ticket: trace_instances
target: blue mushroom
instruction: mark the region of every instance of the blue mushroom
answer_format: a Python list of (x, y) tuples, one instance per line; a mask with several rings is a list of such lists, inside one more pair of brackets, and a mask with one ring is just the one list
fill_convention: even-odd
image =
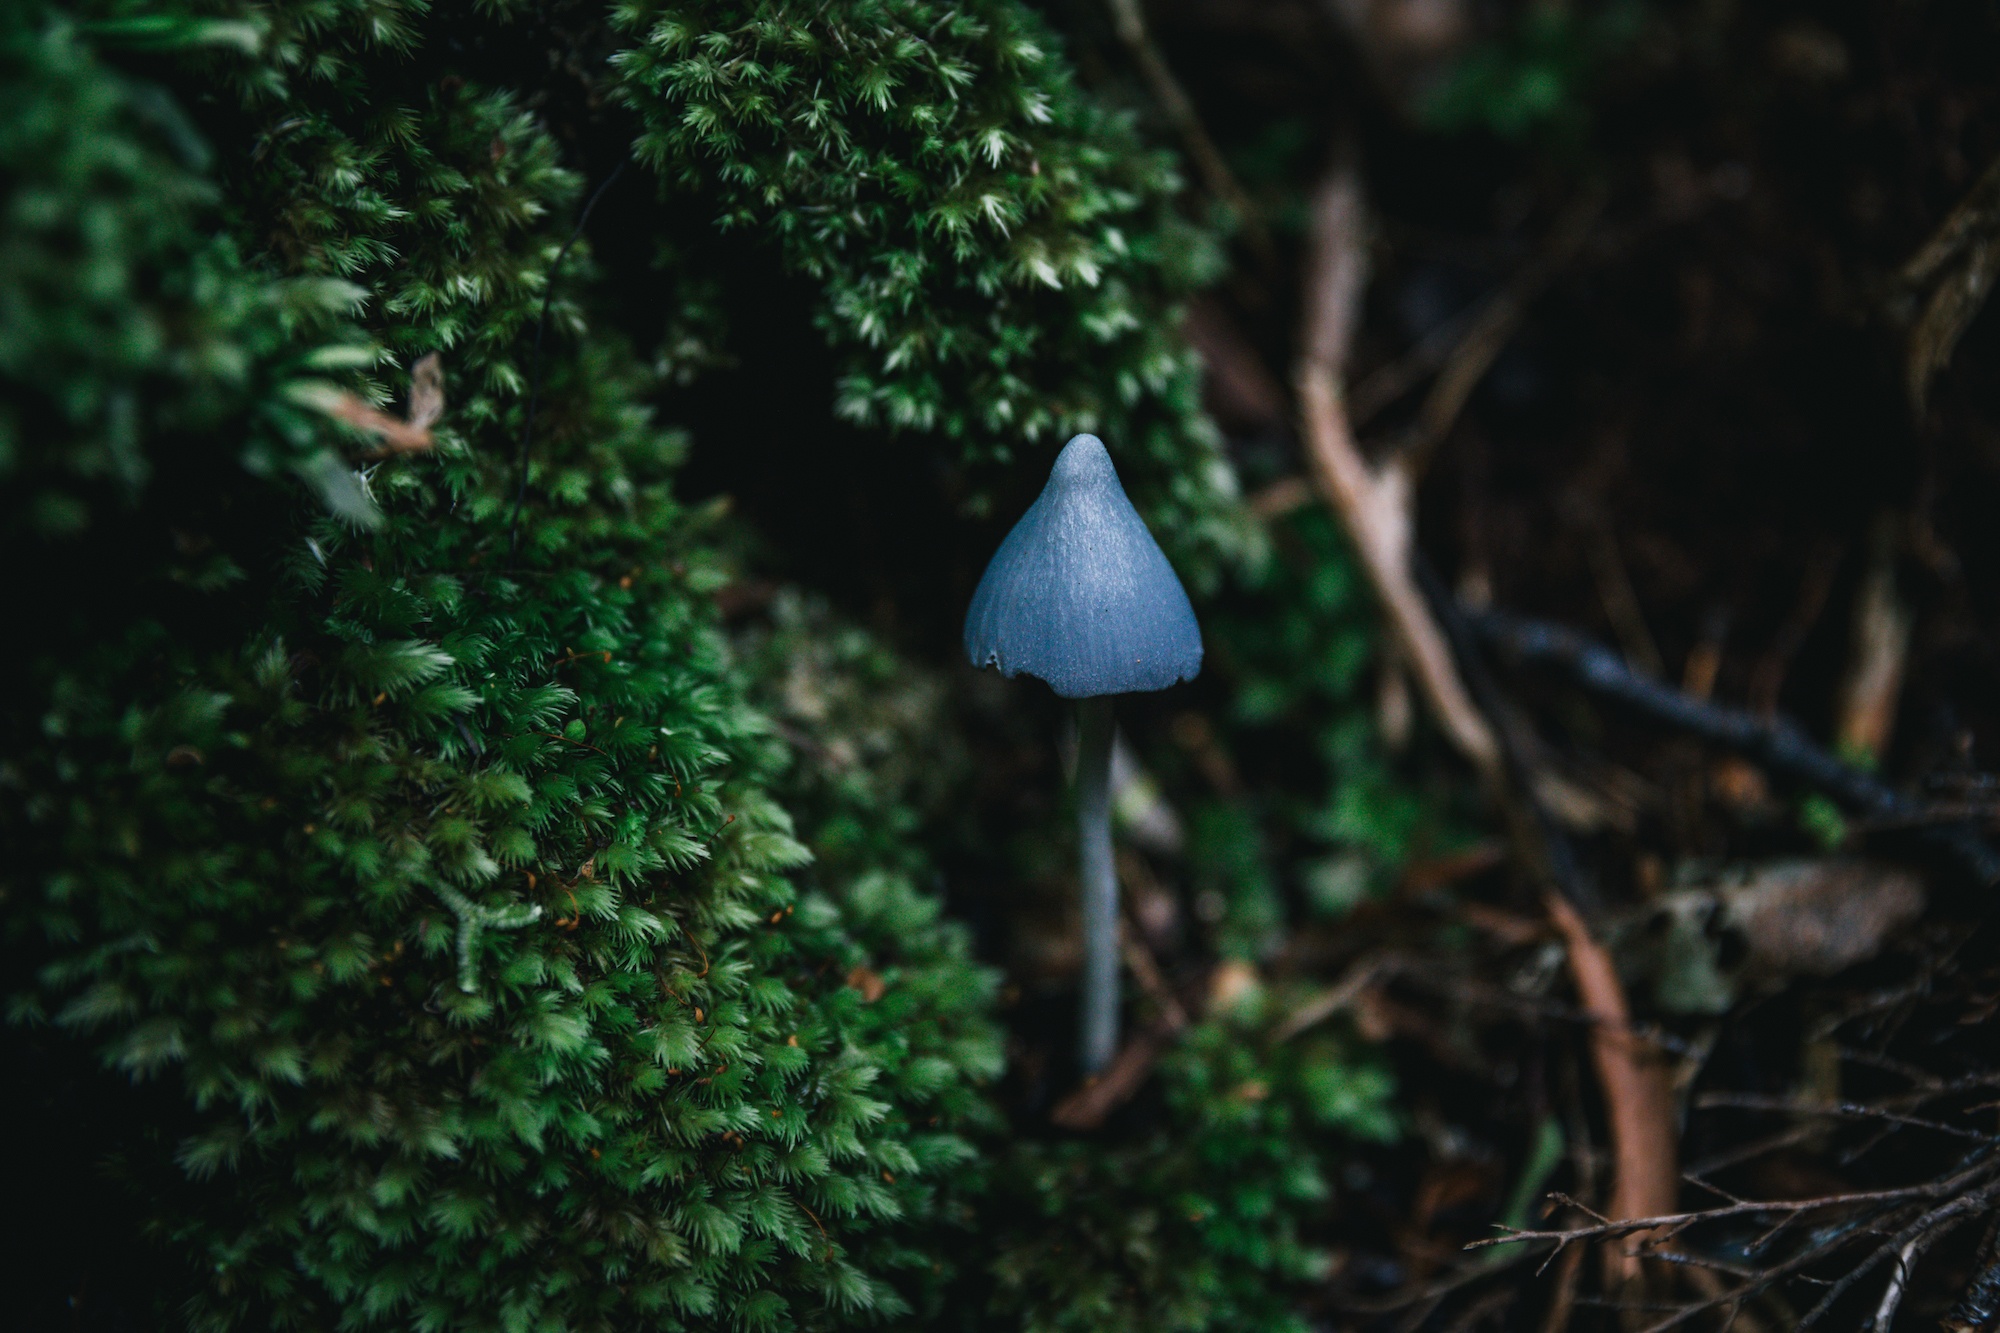
[(1177, 576), (1126, 495), (1102, 441), (1088, 434), (1075, 436), (1063, 449), (1040, 496), (1007, 536), (988, 565), (971, 602), (964, 630), (965, 649), (975, 666), (997, 666), (1003, 675), (1027, 674), (1046, 681), (1059, 696), (1074, 699), (1159, 690), (1198, 674), (1203, 654), (1201, 635), (1190, 602)]
[(1007, 677), (1023, 673), (1046, 681), (1059, 696), (1079, 700), (1078, 802), (1085, 953), (1080, 1054), (1085, 1073), (1101, 1071), (1116, 1051), (1118, 1026), (1117, 895), (1110, 821), (1109, 767), (1114, 728), (1111, 695), (1160, 690), (1198, 674), (1204, 653), (1199, 628), (1184, 588), (1123, 489), (1102, 441), (1088, 434), (1075, 436), (1060, 453), (1043, 492), (1001, 543), (974, 593), (964, 629), (964, 646), (974, 666), (995, 666)]

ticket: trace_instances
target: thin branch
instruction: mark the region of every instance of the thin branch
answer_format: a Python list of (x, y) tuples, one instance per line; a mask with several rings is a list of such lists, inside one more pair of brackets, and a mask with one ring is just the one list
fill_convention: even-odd
[[(1508, 1230), (1509, 1234), (1472, 1241), (1463, 1248), (1470, 1250), (1494, 1246), (1538, 1242), (1572, 1243), (1617, 1238), (1653, 1231), (1677, 1235), (1692, 1226), (1735, 1217), (1760, 1216), (1782, 1213), (1793, 1216), (1833, 1208), (1875, 1203), (1901, 1203), (1945, 1197), (1993, 1169), (1989, 1158), (1971, 1169), (1918, 1185), (1885, 1190), (1842, 1193), (1797, 1200), (1746, 1201), (1710, 1209), (1617, 1220), (1603, 1220), (1590, 1226), (1561, 1230)], [(1549, 1196), (1564, 1205), (1590, 1211), (1565, 1194), (1557, 1193)]]
[[(1818, 1305), (1797, 1324), (1801, 1328), (1811, 1325), (1867, 1274), (1893, 1255), (1907, 1275), (1907, 1266), (1944, 1235), (2000, 1199), (2000, 1184), (1991, 1180), (1995, 1167), (1994, 1153), (1982, 1148), (1968, 1155), (1956, 1172), (1920, 1185), (1900, 1189), (1840, 1194), (1801, 1200), (1761, 1202), (1741, 1201), (1713, 1209), (1600, 1223), (1561, 1231), (1519, 1231), (1471, 1244), (1468, 1249), (1516, 1243), (1553, 1243), (1557, 1255), (1581, 1243), (1655, 1234), (1654, 1249), (1628, 1252), (1676, 1262), (1688, 1261), (1744, 1279), (1735, 1289), (1711, 1291), (1706, 1299), (1683, 1305), (1642, 1333), (1664, 1333), (1704, 1313), (1721, 1309), (1740, 1310), (1744, 1302), (1803, 1272), (1863, 1235), (1883, 1235), (1887, 1226), (1897, 1229), (1837, 1280), (1819, 1284), (1827, 1288)], [(1788, 1224), (1807, 1214), (1835, 1208), (1862, 1208), (1870, 1210), (1842, 1225), (1823, 1229), (1814, 1243), (1780, 1263), (1760, 1270), (1741, 1269), (1658, 1249), (1660, 1244), (1697, 1225), (1725, 1219), (1780, 1213), (1779, 1224), (1746, 1250), (1754, 1255)], [(1885, 1306), (1892, 1314), (1900, 1294), (1891, 1302), (1885, 1294)]]
[[(1392, 446), (1414, 478), (1423, 476), (1437, 447), (1448, 436), (1474, 390), (1515, 333), (1530, 307), (1560, 270), (1576, 256), (1602, 211), (1603, 192), (1594, 190), (1578, 198), (1564, 212), (1540, 249), (1486, 300), (1439, 323), (1398, 358), (1374, 370), (1355, 386), (1345, 401), (1350, 430), (1359, 429), (1430, 376), (1437, 375), (1415, 421)], [(1273, 518), (1304, 506), (1311, 498), (1304, 478), (1286, 476), (1252, 497), (1252, 507), (1260, 517)]]
[(1879, 1303), (1871, 1325), (1872, 1333), (1888, 1333), (1908, 1282), (1909, 1276), (1916, 1257), (1917, 1243), (1913, 1241), (1899, 1252), (1896, 1264)]
[(1540, 1333), (1565, 1333), (1575, 1304), (1584, 1250), (1577, 1248), (1561, 1251), (1561, 1263), (1555, 1279), (1556, 1291), (1551, 1299)]
[(1772, 1135), (1711, 1155), (1689, 1166), (1683, 1174), (1689, 1178), (1704, 1176), (1815, 1137), (1824, 1132), (1820, 1127), (1806, 1125), (1793, 1127)]
[[(1685, 1268), (1698, 1269), (1713, 1273), (1721, 1273), (1741, 1279), (1754, 1280), (1762, 1275), (1757, 1271), (1740, 1265), (1730, 1264), (1710, 1257), (1674, 1251), (1651, 1250), (1645, 1255), (1648, 1259)], [(1724, 1293), (1710, 1292), (1711, 1296)]]
[[(1670, 1075), (1657, 1047), (1632, 1033), (1628, 1003), (1607, 949), (1593, 938), (1578, 911), (1558, 893), (1545, 894), (1548, 913), (1564, 941), (1579, 998), (1595, 1021), (1590, 1034), (1592, 1056), (1605, 1097), (1616, 1166), (1611, 1207), (1614, 1216), (1626, 1218), (1660, 1213), (1673, 1206), (1678, 1187), (1677, 1149)], [(1637, 1276), (1637, 1261), (1627, 1261), (1627, 1274)]]
[(1465, 1333), (1493, 1315), (1503, 1310), (1520, 1296), (1517, 1288), (1496, 1288), (1472, 1302), (1455, 1318), (1441, 1329), (1439, 1333)]
[(1178, 1031), (1164, 1022), (1158, 1022), (1130, 1037), (1104, 1069), (1061, 1100), (1050, 1113), (1050, 1122), (1064, 1129), (1083, 1131), (1099, 1128), (1115, 1109), (1135, 1095)]
[(1153, 1023), (1127, 1041), (1103, 1070), (1063, 1098), (1051, 1112), (1050, 1121), (1059, 1127), (1079, 1131), (1096, 1129), (1143, 1086), (1161, 1056), (1190, 1024), (1190, 1016), (1167, 982), (1161, 968), (1128, 916), (1123, 920), (1120, 935), (1125, 963), (1159, 1011)]
[(1915, 1127), (1983, 1143), (2000, 1143), (2000, 1138), (1977, 1131), (1932, 1120), (1902, 1114), (1875, 1106), (1850, 1103), (1828, 1104), (1803, 1103), (1784, 1098), (1751, 1094), (1712, 1093), (1703, 1095), (1696, 1103), (1703, 1108), (1725, 1107), (1838, 1119), (1886, 1121), (1898, 1126)]
[[(1580, 1003), (1591, 1021), (1590, 1049), (1610, 1121), (1614, 1164), (1611, 1210), (1621, 1218), (1670, 1210), (1677, 1195), (1678, 1138), (1671, 1086), (1658, 1041), (1633, 1030), (1624, 989), (1607, 951), (1592, 935), (1578, 909), (1592, 900), (1588, 881), (1579, 873), (1569, 843), (1537, 797), (1537, 776), (1528, 759), (1538, 744), (1530, 728), (1497, 692), (1458, 605), (1445, 592), (1434, 571), (1419, 559), (1417, 569), (1488, 716), (1500, 720), (1501, 775), (1522, 798), (1505, 804), (1521, 854), (1545, 881), (1545, 908), (1563, 940)], [(1637, 1260), (1629, 1259), (1621, 1267), (1627, 1280), (1639, 1276)]]
[(1419, 1288), (1373, 1299), (1340, 1298), (1337, 1306), (1342, 1312), (1365, 1315), (1393, 1313), (1426, 1304), (1432, 1308), (1444, 1298), (1503, 1272), (1512, 1265), (1524, 1262), (1533, 1255), (1533, 1251), (1522, 1250), (1497, 1263), (1488, 1258), (1459, 1267)]
[(1898, 1256), (1913, 1246), (1919, 1255), (1943, 1235), (1971, 1220), (1969, 1214), (1987, 1205), (2000, 1193), (2000, 1185), (1990, 1185), (1984, 1189), (1958, 1197), (1921, 1216), (1903, 1228), (1830, 1287), (1819, 1303), (1800, 1320), (1797, 1329), (1802, 1330), (1815, 1324), (1843, 1294), (1887, 1258)]
[(1302, 353), (1295, 373), (1303, 433), (1315, 482), (1346, 526), (1383, 606), (1399, 647), (1448, 737), (1484, 775), (1497, 774), (1501, 757), (1493, 732), (1465, 689), (1444, 638), (1416, 584), (1412, 569), (1412, 495), (1408, 471), (1397, 465), (1375, 470), (1360, 454), (1344, 413), (1342, 382), (1365, 284), (1363, 204), (1358, 176), (1351, 163), (1341, 163), (1319, 186), (1314, 196)]
[(1941, 1324), (1946, 1333), (1979, 1333), (2000, 1321), (2000, 1253), (1995, 1253), (1995, 1229), (1991, 1228), (1978, 1260), (1979, 1267)]
[(1107, 0), (1117, 33), (1127, 47), (1158, 104), (1174, 128), (1209, 193), (1234, 213), (1247, 241), (1260, 261), (1268, 265), (1274, 255), (1270, 237), (1259, 215), (1204, 126), (1198, 112), (1149, 35), (1140, 0)]
[(1376, 983), (1402, 967), (1403, 959), (1378, 957), (1365, 959), (1351, 967), (1336, 984), (1298, 1006), (1272, 1033), (1273, 1042), (1283, 1042), (1350, 1007)]
[(1893, 730), (1909, 655), (1913, 618), (1905, 599), (1899, 593), (1895, 574), (1898, 526), (1893, 514), (1884, 514), (1876, 521), (1868, 564), (1852, 610), (1850, 658), (1842, 685), (1836, 730), (1841, 753), (1873, 758), (1885, 754)]
[[(1858, 768), (1844, 762), (1814, 742), (1791, 720), (1704, 701), (1631, 671), (1618, 655), (1569, 628), (1492, 610), (1463, 607), (1464, 619), (1481, 635), (1520, 660), (1558, 666), (1584, 687), (1656, 720), (1736, 750), (1778, 774), (1825, 793), (1854, 813), (1870, 819), (1916, 817), (1926, 809)], [(2000, 884), (2000, 855), (1967, 827), (1921, 826), (1916, 834), (1952, 856), (1983, 885)]]
[(359, 432), (373, 437), (378, 442), (363, 455), (369, 458), (380, 458), (394, 454), (427, 451), (434, 445), (430, 429), (393, 416), (374, 407), (350, 390), (311, 386), (299, 392), (298, 397), (313, 407)]
[(1190, 1019), (1186, 1009), (1172, 989), (1151, 950), (1128, 912), (1121, 919), (1120, 941), (1124, 963), (1158, 1011), (1160, 1024), (1171, 1032), (1178, 1033), (1189, 1025)]
[(1914, 413), (1924, 415), (1931, 380), (1949, 363), (1959, 341), (1984, 304), (2000, 270), (2000, 160), (1987, 169), (1931, 237), (1905, 265), (1899, 277), (1904, 303), (1929, 291), (1929, 299), (1910, 331), (1906, 359), (1906, 386)]

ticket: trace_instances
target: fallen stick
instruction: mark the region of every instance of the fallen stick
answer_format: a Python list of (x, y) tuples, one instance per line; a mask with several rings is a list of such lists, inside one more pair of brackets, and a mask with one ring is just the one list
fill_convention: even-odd
[(1059, 1127), (1079, 1132), (1099, 1128), (1112, 1112), (1136, 1093), (1180, 1030), (1163, 1019), (1133, 1035), (1123, 1044), (1108, 1066), (1063, 1098), (1050, 1113), (1050, 1122)]
[(1852, 813), (1870, 821), (1904, 821), (1916, 826), (1917, 835), (1958, 861), (1978, 882), (1989, 887), (2000, 882), (2000, 855), (1968, 827), (1923, 824), (1928, 809), (1816, 744), (1791, 720), (1700, 700), (1672, 686), (1635, 674), (1615, 652), (1568, 628), (1492, 610), (1467, 607), (1460, 610), (1472, 630), (1518, 660), (1560, 667), (1581, 685), (1653, 719), (1731, 748), (1776, 773), (1829, 796)]
[(1465, 689), (1445, 640), (1416, 583), (1412, 567), (1412, 489), (1409, 470), (1396, 459), (1378, 470), (1362, 457), (1346, 418), (1341, 385), (1365, 284), (1363, 207), (1358, 176), (1350, 163), (1335, 167), (1317, 190), (1313, 204), (1302, 349), (1295, 376), (1305, 442), (1313, 479), (1348, 531), (1384, 610), (1399, 648), (1444, 731), (1463, 755), (1489, 779), (1500, 769), (1500, 753), (1494, 734)]
[(1191, 1023), (1190, 1015), (1172, 990), (1141, 934), (1129, 917), (1122, 922), (1121, 943), (1125, 963), (1158, 1010), (1155, 1021), (1125, 1041), (1108, 1066), (1064, 1097), (1053, 1109), (1049, 1120), (1059, 1127), (1076, 1131), (1095, 1130), (1119, 1107), (1137, 1093), (1162, 1055)]
[[(1616, 1220), (1671, 1214), (1678, 1196), (1677, 1146), (1669, 1071), (1658, 1047), (1633, 1030), (1629, 1006), (1608, 951), (1592, 935), (1574, 907), (1556, 892), (1545, 895), (1548, 914), (1563, 939), (1580, 1003), (1593, 1020), (1589, 1038), (1593, 1060), (1605, 1098), (1615, 1165), (1611, 1215)], [(1630, 1252), (1620, 1258), (1621, 1275), (1628, 1281), (1639, 1276), (1640, 1260)], [(1636, 1230), (1633, 1234), (1643, 1245), (1648, 1233)]]
[(1467, 1251), (1524, 1243), (1553, 1242), (1562, 1247), (1585, 1241), (1626, 1238), (1643, 1233), (1659, 1233), (1663, 1239), (1677, 1237), (1691, 1227), (1722, 1220), (1783, 1214), (1792, 1215), (1866, 1204), (1895, 1204), (1957, 1198), (1993, 1175), (1991, 1156), (1982, 1155), (1969, 1158), (1970, 1165), (1918, 1185), (1873, 1190), (1836, 1193), (1791, 1200), (1736, 1200), (1714, 1208), (1622, 1219), (1606, 1219), (1562, 1192), (1554, 1192), (1548, 1197), (1599, 1219), (1594, 1224), (1566, 1229), (1503, 1229), (1506, 1234), (1474, 1240), (1462, 1247)]

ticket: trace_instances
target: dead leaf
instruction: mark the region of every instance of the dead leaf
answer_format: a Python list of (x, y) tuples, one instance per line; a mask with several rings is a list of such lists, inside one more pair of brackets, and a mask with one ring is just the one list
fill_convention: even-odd
[(864, 965), (858, 965), (847, 974), (845, 979), (846, 985), (859, 991), (865, 1003), (873, 1003), (882, 998), (886, 991), (886, 983), (880, 975)]
[(1926, 906), (1923, 886), (1917, 875), (1897, 867), (1856, 859), (1837, 858), (1774, 862), (1758, 868), (1746, 882), (1722, 888), (1723, 924), (1741, 932), (1748, 947), (1748, 964), (1774, 977), (1800, 974), (1831, 975), (1876, 955), (1890, 936), (1919, 917)]
[(1772, 861), (1737, 868), (1719, 880), (1661, 895), (1639, 919), (1639, 930), (1627, 934), (1620, 947), (1625, 974), (1635, 982), (1650, 978), (1656, 1003), (1667, 1012), (1721, 1014), (1734, 1005), (1747, 984), (1782, 981), (1800, 975), (1829, 976), (1876, 956), (1890, 937), (1922, 915), (1926, 897), (1919, 877), (1899, 868), (1848, 857)]

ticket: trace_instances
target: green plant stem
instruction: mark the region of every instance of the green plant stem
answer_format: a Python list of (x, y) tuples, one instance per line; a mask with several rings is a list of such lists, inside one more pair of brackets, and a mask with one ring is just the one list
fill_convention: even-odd
[(439, 886), (438, 894), (457, 919), (456, 945), (459, 988), (467, 994), (476, 992), (478, 984), (477, 953), (481, 931), (518, 929), (539, 920), (543, 913), (541, 905), (519, 905), (502, 908), (491, 908), (474, 902), (465, 895), (447, 886)]
[(1114, 727), (1111, 697), (1085, 699), (1079, 703), (1079, 745), (1076, 784), (1082, 894), (1084, 953), (1080, 1043), (1081, 1066), (1086, 1074), (1098, 1073), (1111, 1061), (1118, 1041), (1118, 1002), (1117, 891), (1110, 817), (1110, 761)]

